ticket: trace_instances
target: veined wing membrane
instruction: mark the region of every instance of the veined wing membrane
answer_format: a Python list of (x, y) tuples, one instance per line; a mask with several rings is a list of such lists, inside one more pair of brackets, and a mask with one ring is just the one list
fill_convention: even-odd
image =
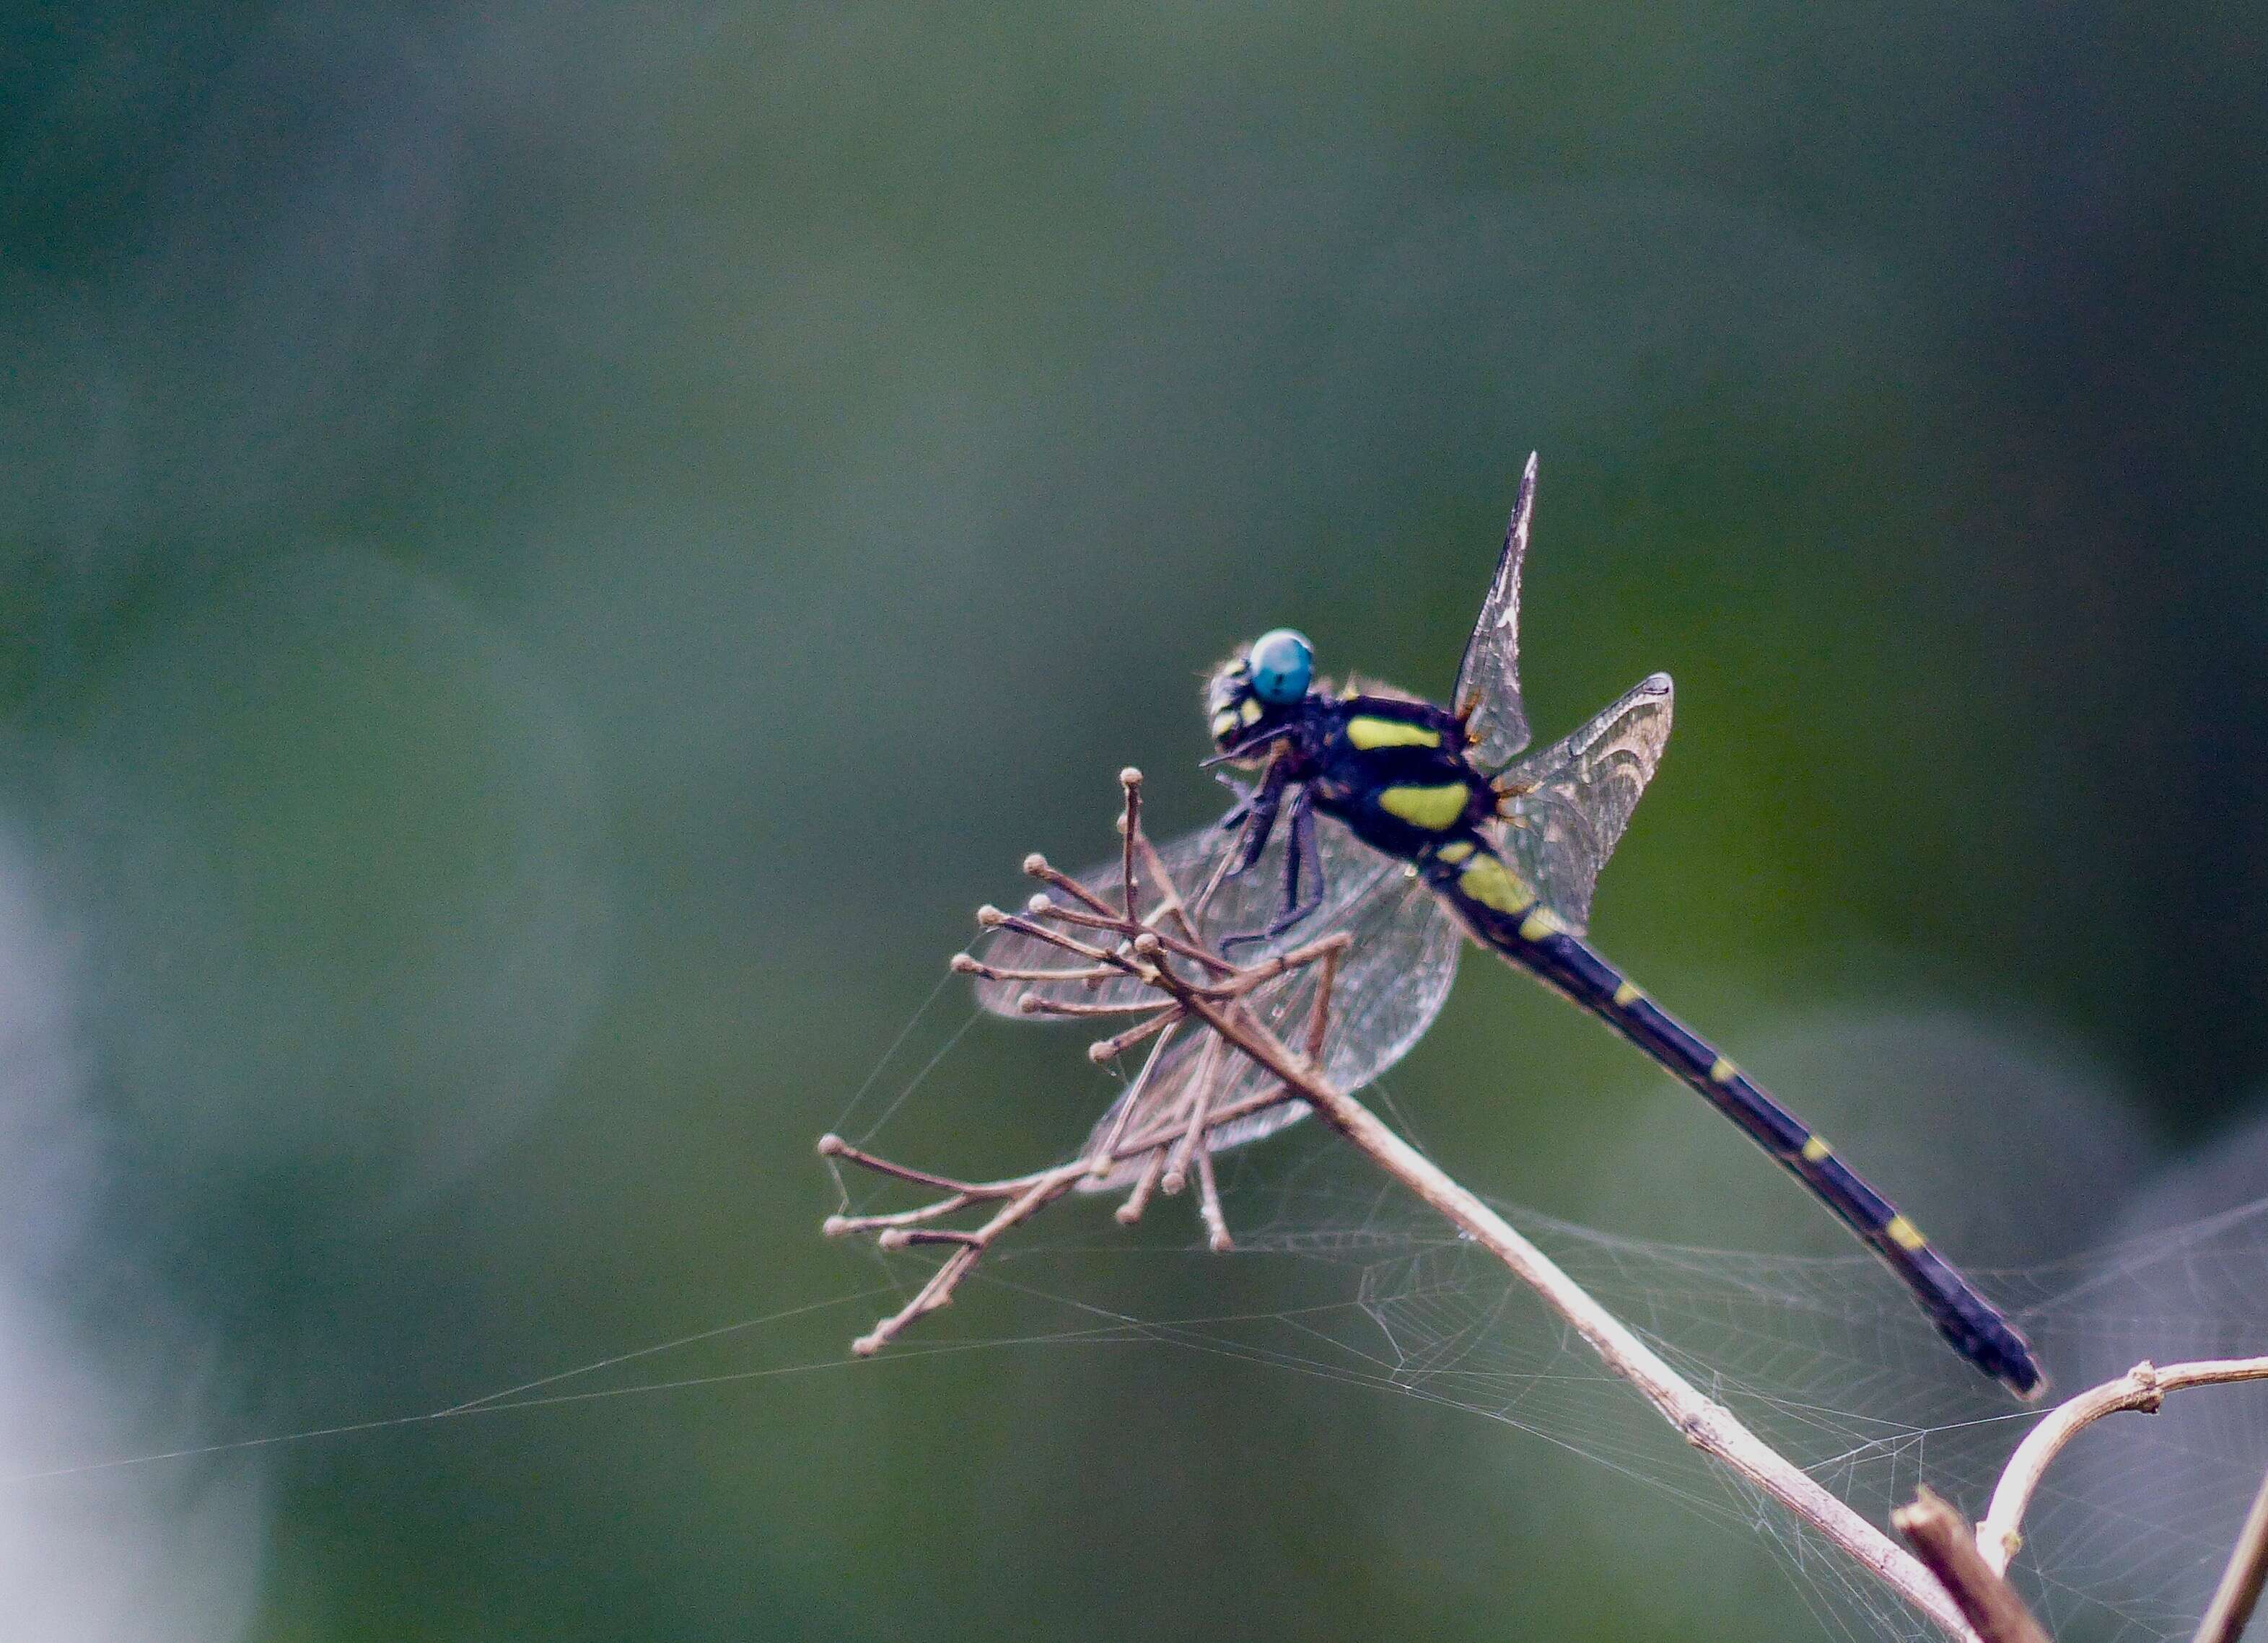
[[(1282, 890), (1283, 828), (1251, 873), (1220, 882), (1200, 927), (1217, 935), (1266, 926)], [(975, 996), (982, 1007), (996, 1014), (1019, 1016), (1018, 1000), (1027, 992), (1059, 1003), (1125, 1004), (1157, 996), (1135, 980), (1115, 975), (1092, 984), (1084, 980), (1005, 981), (977, 979)], [(1168, 873), (1183, 894), (1194, 897), (1203, 891), (1221, 863), (1241, 848), (1241, 832), (1212, 824), (1187, 833), (1157, 847)], [(989, 965), (1006, 969), (1060, 971), (1082, 968), (1077, 956), (1020, 932), (1002, 929), (987, 939), (981, 955)], [(1123, 861), (1115, 858), (1073, 876), (1094, 895), (1115, 909), (1123, 905)], [(1241, 950), (1244, 961), (1299, 945), (1307, 925), (1284, 937)], [(1153, 878), (1137, 864), (1144, 916), (1153, 916), (1160, 897)], [(1067, 927), (1064, 933), (1098, 946), (1108, 932)], [(1065, 894), (1049, 888), (1051, 898), (1068, 903)]]
[(1671, 726), (1672, 687), (1668, 675), (1656, 673), (1567, 738), (1521, 761), (1506, 772), (1498, 785), (1510, 795), (1503, 801), (1500, 843), (1518, 869), (1544, 900), (1579, 935), (1587, 922), (1596, 879), (1624, 831), (1663, 753)]
[[(1453, 981), (1462, 935), (1440, 903), (1400, 862), (1369, 849), (1333, 822), (1319, 819), (1315, 835), (1328, 888), (1324, 904), (1315, 914), (1256, 950), (1240, 947), (1236, 957), (1244, 963), (1344, 931), (1353, 942), (1340, 963), (1323, 1054), (1326, 1075), (1348, 1092), (1361, 1088), (1404, 1057), (1436, 1017)], [(1265, 1092), (1276, 1080), (1257, 1065), (1226, 1045), (1209, 1051), (1211, 1035), (1186, 1025), (1166, 1049), (1143, 1086), (1126, 1134), (1137, 1134), (1186, 1116), (1201, 1079), (1212, 1111)], [(1265, 1026), (1296, 1050), (1302, 1047), (1320, 977), (1320, 967), (1308, 966), (1257, 991), (1246, 1000)], [(1212, 938), (1266, 923), (1278, 903), (1283, 880), (1280, 836), (1250, 873), (1232, 885), (1257, 881), (1265, 892), (1236, 907), (1218, 895), (1204, 923)], [(1210, 1137), (1211, 1150), (1219, 1151), (1262, 1138), (1306, 1115), (1306, 1103), (1288, 1102), (1221, 1126)], [(1116, 1126), (1121, 1098), (1097, 1124), (1096, 1140)], [(1096, 1188), (1124, 1183), (1124, 1171)]]
[(1479, 769), (1492, 775), (1505, 768), (1527, 747), (1530, 733), (1519, 688), (1518, 666), (1520, 578), (1529, 535), (1537, 468), (1536, 457), (1531, 453), (1523, 473), (1493, 578), (1462, 659), (1452, 698), (1453, 709), (1466, 718), (1470, 757)]

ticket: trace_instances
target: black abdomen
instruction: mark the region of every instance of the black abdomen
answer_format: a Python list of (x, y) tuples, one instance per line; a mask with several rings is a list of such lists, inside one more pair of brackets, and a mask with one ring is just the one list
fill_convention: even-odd
[[(1875, 1252), (1908, 1288), (1946, 1339), (1969, 1360), (2026, 1398), (2037, 1396), (2045, 1382), (2029, 1348), (1999, 1310), (1933, 1249), (1911, 1221), (1836, 1156), (1828, 1144), (1711, 1045), (1664, 1011), (1547, 910), (1491, 857), (1469, 852), (1455, 862), (1429, 861), (1425, 877), (1476, 939), (1572, 998), (1724, 1112)], [(1499, 887), (1508, 879), (1515, 888), (1508, 895)]]

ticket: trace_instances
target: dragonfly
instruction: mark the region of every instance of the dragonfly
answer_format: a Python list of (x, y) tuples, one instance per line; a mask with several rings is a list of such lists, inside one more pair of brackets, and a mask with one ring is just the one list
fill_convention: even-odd
[[(1520, 579), (1530, 534), (1537, 462), (1528, 458), (1495, 568), (1447, 707), (1359, 677), (1336, 689), (1315, 674), (1312, 644), (1289, 628), (1264, 633), (1211, 672), (1204, 696), (1213, 758), (1239, 798), (1223, 820), (1159, 847), (1175, 883), (1211, 887), (1198, 912), (1221, 947), (1256, 961), (1339, 932), (1351, 938), (1334, 989), (1322, 1071), (1350, 1093), (1375, 1080), (1410, 1050), (1442, 1008), (1466, 941), (1486, 949), (1571, 999), (1727, 1116), (1881, 1259), (1958, 1354), (2023, 1398), (2045, 1384), (2030, 1348), (2005, 1316), (1822, 1138), (1710, 1043), (1665, 1011), (1585, 939), (1596, 880), (1660, 763), (1670, 730), (1673, 689), (1668, 674), (1653, 674), (1564, 740), (1534, 752), (1518, 680)], [(1264, 1071), (1191, 1035), (1167, 1045), (1128, 1095), (1163, 1112), (1206, 1079), (1215, 1109), (1257, 1094), (1271, 1081)], [(1102, 982), (979, 981), (979, 1005), (1013, 1016), (1028, 991), (1061, 1002), (1132, 1003), (1139, 984), (1123, 978)], [(1208, 1138), (1214, 1151), (1254, 1142), (1306, 1115), (1305, 1103), (1284, 1102), (1220, 1125)], [(1310, 967), (1256, 1006), (1275, 1029), (1306, 1020), (1317, 982)], [(1028, 969), (1046, 957), (1030, 937), (1006, 931), (987, 955), (999, 966)], [(1099, 894), (1110, 894), (1123, 870), (1116, 858), (1080, 877)], [(1115, 1106), (1095, 1134), (1119, 1134), (1124, 1119)], [(1118, 1185), (1130, 1166), (1091, 1184)]]

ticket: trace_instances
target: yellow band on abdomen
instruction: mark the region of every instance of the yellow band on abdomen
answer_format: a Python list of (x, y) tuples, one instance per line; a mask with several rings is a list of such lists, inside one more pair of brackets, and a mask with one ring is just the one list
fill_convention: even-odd
[(1534, 892), (1493, 856), (1483, 855), (1473, 858), (1459, 875), (1459, 887), (1473, 901), (1493, 910), (1506, 914), (1519, 914), (1533, 905), (1536, 898)]

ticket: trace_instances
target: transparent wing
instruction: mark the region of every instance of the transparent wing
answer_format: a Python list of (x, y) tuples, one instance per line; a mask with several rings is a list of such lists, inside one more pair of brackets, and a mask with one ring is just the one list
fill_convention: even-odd
[[(978, 1004), (990, 1013), (1022, 1019), (1017, 1001), (1027, 992), (1054, 1002), (1116, 1004), (1138, 1002), (1153, 994), (1132, 979), (1115, 976), (1093, 984), (1081, 979), (1038, 981), (976, 979), (975, 992)], [(1228, 931), (1264, 926), (1273, 917), (1261, 910), (1280, 884), (1280, 836), (1260, 866), (1237, 880), (1223, 881), (1212, 900), (1216, 913), (1203, 927)], [(1239, 847), (1240, 834), (1214, 823), (1183, 835), (1157, 847), (1169, 873), (1187, 895), (1196, 895), (1211, 880), (1215, 869)], [(983, 942), (980, 954), (988, 964), (1006, 969), (1062, 971), (1076, 966), (1077, 959), (1056, 947), (1013, 930), (999, 930)], [(1082, 885), (1115, 908), (1123, 904), (1123, 866), (1116, 857), (1075, 876)], [(1145, 875), (1142, 888), (1145, 913), (1157, 906), (1156, 887)], [(1101, 932), (1068, 932), (1078, 939), (1099, 940)], [(1277, 862), (1277, 877), (1269, 880), (1265, 864)], [(1268, 951), (1296, 944), (1287, 940), (1270, 945)]]
[(1498, 781), (1505, 792), (1500, 844), (1546, 904), (1580, 933), (1587, 922), (1596, 879), (1617, 843), (1661, 757), (1671, 726), (1672, 686), (1668, 675), (1658, 673), (1643, 681), (1574, 734), (1515, 763)]
[(1527, 747), (1530, 735), (1518, 682), (1518, 633), (1521, 571), (1528, 540), (1537, 469), (1536, 456), (1531, 453), (1523, 472), (1493, 579), (1462, 659), (1452, 699), (1455, 711), (1467, 718), (1470, 757), (1479, 768), (1492, 774), (1505, 767)]
[[(1339, 969), (1322, 1057), (1328, 1077), (1350, 1093), (1367, 1085), (1406, 1055), (1438, 1014), (1453, 982), (1462, 934), (1435, 897), (1400, 862), (1373, 851), (1330, 820), (1317, 818), (1317, 844), (1326, 878), (1326, 900), (1315, 914), (1268, 943), (1237, 949), (1235, 958), (1245, 964), (1343, 930), (1354, 939)], [(1139, 1092), (1139, 1109), (1128, 1117), (1127, 1136), (1184, 1120), (1199, 1085), (1209, 1089), (1209, 1111), (1265, 1092), (1276, 1080), (1233, 1049), (1206, 1050), (1211, 1035), (1185, 1027), (1167, 1047)], [(1206, 910), (1202, 926), (1211, 938), (1266, 925), (1280, 905), (1284, 839), (1281, 830), (1253, 872), (1225, 885)], [(1256, 992), (1248, 1001), (1265, 1025), (1295, 1049), (1303, 1046), (1319, 978), (1317, 968), (1308, 966)], [(1208, 1145), (1216, 1153), (1262, 1138), (1307, 1115), (1305, 1102), (1287, 1102), (1214, 1130)], [(1096, 1125), (1095, 1142), (1116, 1125), (1123, 1096)], [(1089, 1184), (1094, 1190), (1124, 1185), (1131, 1169)]]

